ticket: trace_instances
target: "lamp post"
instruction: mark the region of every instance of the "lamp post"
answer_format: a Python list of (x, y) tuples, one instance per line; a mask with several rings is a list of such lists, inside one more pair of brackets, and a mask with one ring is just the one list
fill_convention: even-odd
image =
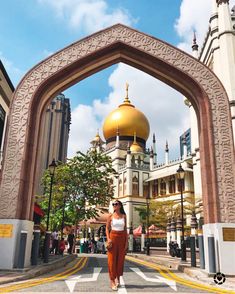
[(147, 229), (147, 235), (146, 250), (146, 255), (150, 255), (150, 247), (149, 232), (149, 193), (146, 198), (147, 209), (146, 214), (147, 214), (146, 218), (147, 224), (146, 223)]
[(181, 201), (181, 211), (182, 227), (181, 244), (181, 259), (182, 261), (186, 261), (186, 246), (184, 238), (184, 221), (183, 204), (183, 181), (185, 176), (185, 172), (180, 163), (178, 170), (177, 171), (177, 175), (180, 182)]
[(49, 171), (51, 179), (50, 184), (50, 188), (49, 201), (47, 215), (47, 223), (46, 228), (48, 232), (49, 224), (50, 214), (51, 204), (52, 192), (53, 182), (55, 171), (55, 167), (56, 169), (57, 165), (55, 161), (55, 159), (53, 159), (51, 164), (49, 166)]
[(51, 232), (48, 231), (49, 227), (50, 214), (51, 204), (52, 192), (53, 182), (55, 171), (55, 167), (56, 169), (57, 165), (55, 161), (55, 159), (53, 159), (51, 164), (49, 166), (49, 171), (51, 179), (50, 184), (50, 190), (48, 208), (47, 215), (46, 232), (44, 246), (44, 262), (47, 263), (48, 263), (49, 258), (50, 244), (50, 240)]
[(63, 236), (64, 223), (65, 213), (65, 207), (66, 203), (67, 195), (68, 192), (66, 188), (65, 189), (63, 192), (63, 205), (62, 216), (61, 231), (61, 239)]

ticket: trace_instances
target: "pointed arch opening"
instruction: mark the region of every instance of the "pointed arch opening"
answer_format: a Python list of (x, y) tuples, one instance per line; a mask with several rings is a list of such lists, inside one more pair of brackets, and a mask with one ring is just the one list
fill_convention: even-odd
[(174, 47), (155, 38), (119, 24), (87, 37), (65, 48), (46, 59), (37, 65), (28, 72), (17, 87), (12, 102), (6, 148), (3, 164), (0, 199), (1, 210), (0, 214), (1, 218), (32, 219), (32, 209), (38, 150), (38, 140), (40, 132), (40, 126), (43, 110), (51, 98), (62, 91), (91, 75), (109, 66), (119, 62), (123, 62), (143, 71), (162, 81), (183, 94), (190, 100), (196, 112), (198, 120), (201, 161), (202, 183), (205, 223), (222, 221), (227, 222), (235, 221), (235, 214), (232, 208), (235, 204), (234, 161), (234, 153), (232, 131), (228, 98), (222, 85), (213, 72), (193, 57)]

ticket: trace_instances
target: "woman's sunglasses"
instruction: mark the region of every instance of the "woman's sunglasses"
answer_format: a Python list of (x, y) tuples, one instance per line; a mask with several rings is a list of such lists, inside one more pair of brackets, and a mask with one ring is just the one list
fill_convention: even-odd
[(116, 206), (120, 204), (118, 203), (112, 203), (112, 206)]

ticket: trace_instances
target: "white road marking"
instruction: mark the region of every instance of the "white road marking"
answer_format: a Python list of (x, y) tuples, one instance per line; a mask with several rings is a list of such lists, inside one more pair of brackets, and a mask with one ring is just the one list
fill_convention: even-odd
[(74, 290), (75, 286), (77, 282), (90, 282), (97, 281), (99, 275), (102, 269), (103, 268), (94, 268), (93, 276), (90, 278), (82, 278), (82, 276), (81, 275), (73, 277), (65, 281), (68, 287), (70, 292), (72, 293)]
[(118, 293), (121, 294), (126, 294), (127, 292), (126, 287), (125, 289), (125, 285), (122, 275), (120, 278), (120, 286), (118, 288)]
[(157, 275), (155, 276), (158, 278), (150, 278), (145, 275), (139, 268), (129, 268), (133, 271), (147, 281), (152, 282), (160, 283), (164, 283), (171, 287), (174, 291), (178, 291), (177, 290), (176, 282), (173, 280), (169, 280), (165, 278), (161, 277)]

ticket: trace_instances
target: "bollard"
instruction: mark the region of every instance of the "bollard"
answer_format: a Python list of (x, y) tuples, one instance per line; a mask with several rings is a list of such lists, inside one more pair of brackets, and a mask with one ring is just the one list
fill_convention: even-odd
[(45, 236), (44, 245), (44, 263), (48, 263), (49, 259), (50, 247), (50, 242), (51, 232), (49, 231), (47, 231)]
[(129, 252), (133, 252), (133, 234), (129, 234), (129, 249), (128, 247), (129, 251)]
[(40, 242), (40, 230), (34, 230), (34, 237), (32, 245), (32, 249), (31, 262), (32, 265), (37, 265), (38, 261), (39, 246)]
[(19, 253), (18, 257), (17, 268), (22, 268), (20, 269), (24, 268), (25, 254), (26, 248), (27, 236), (28, 232), (26, 231), (21, 231), (20, 236)]
[(215, 247), (215, 242), (214, 237), (212, 234), (208, 236), (208, 250), (209, 266), (209, 273), (216, 273), (216, 264)]
[(201, 269), (205, 269), (205, 260), (204, 245), (204, 240), (203, 235), (199, 235), (198, 233), (198, 243), (199, 249), (200, 263), (200, 267)]
[(190, 237), (190, 243), (191, 259), (191, 265), (192, 267), (196, 267), (196, 252), (195, 241), (195, 237), (196, 236), (192, 235)]
[(142, 233), (141, 236), (141, 252), (144, 252), (145, 248), (144, 250), (145, 246), (145, 234)]

